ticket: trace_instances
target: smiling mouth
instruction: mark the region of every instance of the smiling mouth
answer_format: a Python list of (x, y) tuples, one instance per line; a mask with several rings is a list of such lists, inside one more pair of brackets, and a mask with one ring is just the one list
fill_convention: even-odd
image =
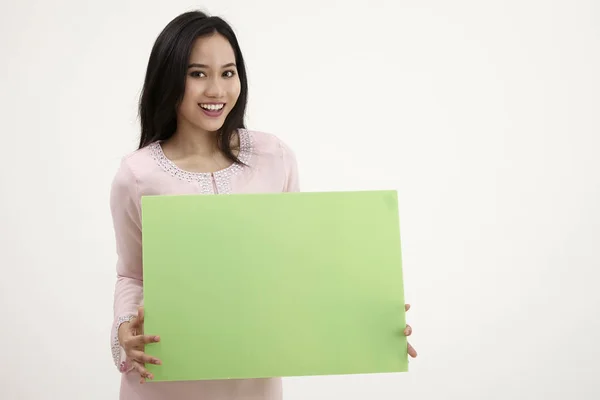
[(206, 111), (213, 112), (218, 112), (222, 110), (226, 104), (222, 103), (216, 103), (218, 104), (212, 103), (199, 103), (200, 108), (201, 108)]

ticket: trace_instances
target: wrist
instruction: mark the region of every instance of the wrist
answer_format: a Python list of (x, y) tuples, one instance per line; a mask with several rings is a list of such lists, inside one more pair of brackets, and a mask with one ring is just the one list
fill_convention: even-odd
[(117, 338), (120, 344), (123, 342), (124, 335), (126, 335), (130, 329), (130, 327), (131, 321), (136, 317), (132, 316), (128, 316), (126, 317), (120, 317), (117, 322)]
[(124, 334), (128, 331), (130, 323), (129, 321), (122, 322), (118, 329), (118, 339), (121, 344), (123, 341)]

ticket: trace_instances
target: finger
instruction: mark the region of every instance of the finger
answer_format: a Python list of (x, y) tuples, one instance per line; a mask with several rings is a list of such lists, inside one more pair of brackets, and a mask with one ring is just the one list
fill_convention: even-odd
[(144, 348), (145, 344), (160, 342), (160, 337), (152, 335), (138, 335), (130, 338), (124, 345), (125, 349), (140, 349)]
[(144, 350), (146, 344), (159, 342), (160, 338), (156, 336), (148, 335), (139, 335), (137, 336), (133, 336), (129, 338), (123, 343), (123, 347), (128, 355), (130, 355), (132, 351), (139, 350)]
[(148, 364), (161, 365), (161, 361), (158, 359), (147, 354), (142, 351), (138, 350), (133, 350), (127, 355), (136, 361), (142, 364)]
[(410, 336), (412, 333), (412, 328), (411, 326), (407, 324), (405, 329), (404, 331), (404, 335), (406, 336)]
[(405, 311), (409, 311), (411, 307), (411, 305), (409, 304), (405, 304)]
[(416, 351), (410, 343), (408, 343), (408, 354), (413, 358), (417, 357), (417, 353)]
[(153, 376), (143, 365), (136, 361), (133, 361), (132, 363), (135, 369), (139, 374), (141, 378), (139, 383), (143, 384), (145, 381), (145, 379), (150, 379), (151, 381), (154, 377)]

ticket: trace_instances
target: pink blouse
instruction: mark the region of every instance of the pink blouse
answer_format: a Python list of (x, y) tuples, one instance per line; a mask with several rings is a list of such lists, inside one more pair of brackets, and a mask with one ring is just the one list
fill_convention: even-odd
[[(295, 156), (291, 149), (275, 136), (267, 133), (241, 129), (239, 133), (240, 139), (240, 150), (239, 157), (247, 166), (234, 165), (214, 173), (196, 173), (181, 170), (165, 156), (160, 143), (156, 142), (124, 157), (112, 183), (110, 202), (116, 240), (117, 262), (116, 268), (117, 276), (114, 297), (114, 318), (111, 334), (113, 361), (121, 373), (120, 400), (144, 399), (149, 400), (173, 398), (179, 400), (196, 400), (245, 399), (278, 400), (282, 398), (281, 378), (211, 381), (173, 382), (153, 382), (139, 383), (140, 376), (130, 365), (118, 340), (119, 325), (137, 315), (137, 307), (143, 304), (141, 201), (141, 196), (148, 195), (248, 193), (267, 193), (299, 191), (298, 171)], [(160, 335), (160, 331), (146, 333)]]

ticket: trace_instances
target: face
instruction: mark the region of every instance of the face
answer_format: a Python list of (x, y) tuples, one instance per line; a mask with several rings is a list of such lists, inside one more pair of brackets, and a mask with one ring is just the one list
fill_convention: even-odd
[(235, 63), (235, 53), (226, 38), (219, 34), (198, 38), (194, 43), (187, 70), (184, 96), (178, 110), (178, 126), (187, 125), (197, 130), (213, 132), (221, 128), (227, 116), (236, 103), (239, 96), (241, 87)]

